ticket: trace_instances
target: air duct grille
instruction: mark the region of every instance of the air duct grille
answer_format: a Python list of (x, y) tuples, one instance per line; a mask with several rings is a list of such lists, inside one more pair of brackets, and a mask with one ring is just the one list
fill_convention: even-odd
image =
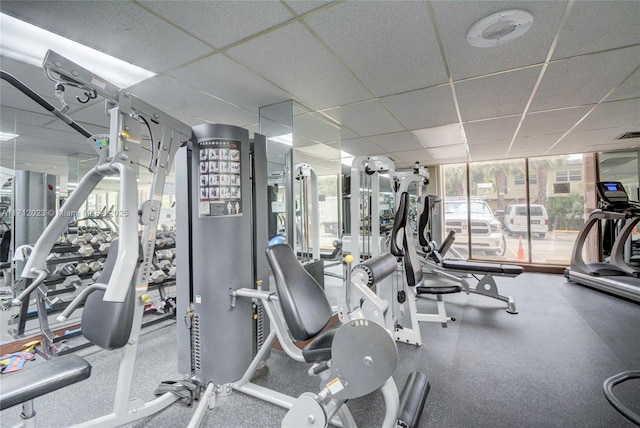
[(636, 138), (640, 138), (640, 131), (631, 131), (633, 132), (628, 132), (621, 135), (616, 138), (618, 140), (629, 139)]

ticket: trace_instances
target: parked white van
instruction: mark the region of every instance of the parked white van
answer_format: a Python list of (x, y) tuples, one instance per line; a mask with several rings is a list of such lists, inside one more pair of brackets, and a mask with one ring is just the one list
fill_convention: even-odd
[[(506, 207), (504, 213), (504, 224), (509, 236), (512, 236), (527, 233), (527, 204), (513, 204)], [(530, 206), (530, 220), (531, 232), (536, 234), (543, 239), (548, 231), (548, 225), (549, 221), (547, 212), (544, 205), (531, 204)]]

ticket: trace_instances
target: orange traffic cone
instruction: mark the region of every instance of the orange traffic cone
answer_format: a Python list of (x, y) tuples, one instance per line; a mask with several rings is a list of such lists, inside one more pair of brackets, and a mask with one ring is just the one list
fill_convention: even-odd
[(520, 234), (519, 238), (519, 242), (517, 255), (517, 259), (520, 261), (526, 261), (526, 258), (523, 245), (522, 237)]

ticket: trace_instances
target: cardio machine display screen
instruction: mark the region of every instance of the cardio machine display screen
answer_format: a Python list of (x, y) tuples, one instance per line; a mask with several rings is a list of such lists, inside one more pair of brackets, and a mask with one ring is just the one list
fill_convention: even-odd
[(611, 183), (604, 183), (604, 185), (608, 192), (609, 191), (613, 192), (617, 191), (620, 191), (620, 188), (618, 183), (617, 182), (613, 182)]
[(198, 174), (199, 182), (199, 216), (230, 216), (242, 214), (241, 176), (241, 146), (239, 141), (224, 139), (212, 139), (198, 142), (198, 148), (199, 170)]

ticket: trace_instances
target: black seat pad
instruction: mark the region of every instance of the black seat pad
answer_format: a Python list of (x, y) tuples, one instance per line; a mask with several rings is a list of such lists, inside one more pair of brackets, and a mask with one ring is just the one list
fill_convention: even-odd
[(507, 265), (491, 263), (482, 263), (465, 261), (444, 259), (441, 263), (442, 267), (453, 270), (459, 270), (490, 273), (494, 274), (511, 275), (517, 276), (524, 272), (523, 267), (514, 265)]
[(420, 286), (416, 287), (416, 291), (418, 295), (423, 294), (450, 294), (457, 293), (462, 291), (461, 287), (456, 285), (451, 285), (449, 286)]
[(303, 357), (307, 363), (311, 363), (327, 361), (331, 360), (331, 347), (337, 328), (333, 328), (325, 331), (316, 336), (310, 343), (306, 345), (302, 352)]
[(91, 366), (87, 361), (75, 354), (68, 354), (54, 358), (46, 362), (30, 366), (18, 372), (2, 376), (2, 386), (0, 396), (0, 410), (14, 406), (85, 379), (89, 377), (91, 372)]

